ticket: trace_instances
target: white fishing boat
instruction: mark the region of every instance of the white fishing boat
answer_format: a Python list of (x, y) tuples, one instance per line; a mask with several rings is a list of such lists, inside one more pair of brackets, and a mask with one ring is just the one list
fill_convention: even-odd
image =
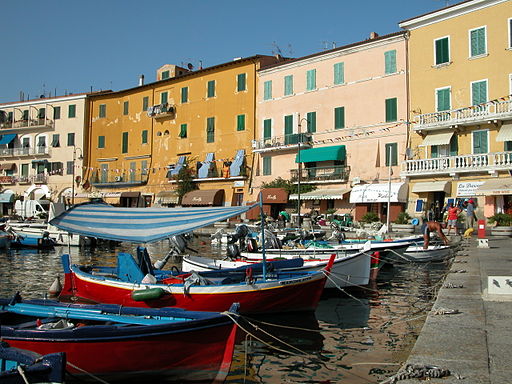
[(453, 250), (451, 246), (445, 245), (429, 245), (427, 249), (424, 249), (423, 246), (411, 246), (405, 251), (404, 256), (405, 260), (415, 262), (428, 262), (441, 261), (445, 260), (449, 258), (453, 255)]

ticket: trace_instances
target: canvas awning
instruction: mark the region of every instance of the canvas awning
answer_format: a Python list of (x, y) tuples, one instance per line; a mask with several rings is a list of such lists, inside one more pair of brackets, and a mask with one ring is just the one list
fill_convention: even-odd
[[(333, 200), (335, 199), (342, 200), (345, 194), (351, 191), (351, 189), (317, 189), (317, 190), (305, 193), (300, 193), (300, 200)], [(298, 200), (298, 194), (290, 194), (290, 200)]]
[(512, 120), (508, 122), (504, 123), (501, 127), (495, 140), (499, 142), (512, 141)]
[(5, 135), (0, 135), (0, 145), (6, 145), (12, 142), (16, 136), (16, 134), (3, 134)]
[(0, 193), (0, 203), (11, 203), (15, 200), (14, 199), (15, 194), (11, 192), (8, 192), (4, 193)]
[(223, 189), (211, 189), (209, 190), (198, 190), (192, 191), (187, 193), (183, 196), (181, 205), (186, 206), (218, 206), (223, 205), (224, 201), (224, 196), (225, 194)]
[(296, 156), (295, 163), (319, 162), (323, 161), (346, 160), (346, 152), (345, 145), (339, 145), (337, 146), (329, 146), (325, 147), (313, 148), (302, 150)]
[(445, 133), (430, 133), (424, 138), (423, 142), (418, 146), (423, 146), (444, 145), (448, 145), (454, 133), (455, 132), (449, 132)]
[(433, 181), (431, 182), (421, 182), (414, 184), (413, 189), (412, 187), (412, 192), (416, 193), (431, 192), (438, 192), (443, 191), (447, 193), (450, 191), (451, 183), (452, 182), (446, 181)]
[(288, 193), (285, 189), (281, 188), (266, 188), (261, 190), (263, 204), (286, 204), (288, 201)]
[(124, 192), (122, 192), (120, 196), (122, 198), (138, 198), (140, 196), (140, 192), (128, 191)]
[(505, 178), (499, 178), (486, 180), (476, 191), (476, 195), (512, 195), (512, 177), (507, 177)]
[[(350, 203), (363, 203), (386, 202), (390, 201), (394, 203), (398, 202), (403, 203), (407, 202), (407, 183), (391, 183), (391, 189), (388, 183), (384, 183), (382, 184), (369, 184), (357, 185), (353, 187), (350, 196)], [(390, 188), (392, 193), (388, 194), (388, 193)]]
[(4, 163), (0, 165), (0, 170), (10, 170), (14, 169), (14, 168), (16, 164), (14, 163)]
[(50, 221), (50, 224), (68, 232), (96, 238), (119, 241), (125, 241), (135, 243), (147, 243), (162, 240), (174, 235), (190, 232), (196, 229), (242, 214), (255, 206), (209, 207), (163, 208), (134, 208), (114, 207), (107, 204), (85, 203), (77, 205), (62, 213)]
[(179, 202), (179, 196), (176, 190), (168, 190), (166, 191), (162, 191), (157, 193), (156, 197), (156, 201), (161, 204), (178, 204)]

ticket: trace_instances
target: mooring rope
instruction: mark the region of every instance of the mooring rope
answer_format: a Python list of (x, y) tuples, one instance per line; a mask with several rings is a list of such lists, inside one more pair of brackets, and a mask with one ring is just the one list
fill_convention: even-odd
[(92, 378), (104, 384), (109, 384), (108, 382), (83, 369), (75, 365), (68, 361), (67, 360), (66, 364), (86, 374)]

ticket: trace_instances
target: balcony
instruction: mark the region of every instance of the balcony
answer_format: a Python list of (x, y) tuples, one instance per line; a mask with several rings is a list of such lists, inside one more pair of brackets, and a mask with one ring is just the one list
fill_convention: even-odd
[(512, 151), (503, 152), (480, 154), (473, 154), (413, 160), (408, 160), (401, 163), (400, 177), (447, 175), (454, 176), (458, 174), (469, 173), (488, 173), (492, 174), (498, 171), (506, 171), (512, 168)]
[(252, 147), (253, 153), (260, 153), (276, 151), (284, 151), (294, 149), (292, 150), (298, 149), (299, 140), (301, 143), (301, 149), (310, 148), (312, 145), (312, 133), (304, 133), (300, 134), (292, 134), (288, 135), (271, 137), (260, 140), (252, 140)]
[(35, 147), (24, 147), (4, 148), (0, 148), (0, 158), (15, 157), (21, 157), (41, 155), (51, 155), (51, 147), (45, 146), (37, 146)]
[(149, 117), (157, 119), (173, 117), (175, 113), (175, 107), (167, 103), (163, 103), (161, 104), (152, 106), (148, 108), (147, 113)]
[(10, 185), (15, 184), (16, 180), (15, 176), (0, 176), (0, 184), (3, 185)]
[[(317, 183), (321, 184), (336, 183), (345, 182), (349, 179), (350, 167), (348, 166), (326, 166), (322, 167), (301, 168), (301, 183), (311, 183), (309, 184)], [(299, 170), (295, 169), (290, 170), (292, 180), (298, 180), (298, 171)]]
[(54, 129), (54, 121), (50, 119), (44, 118), (35, 118), (37, 119), (18, 120), (13, 122), (11, 121), (7, 121), (0, 123), (0, 133), (4, 133), (2, 131), (6, 129), (13, 133), (16, 131), (17, 133), (29, 128), (34, 129), (46, 128), (45, 129)]
[(96, 175), (92, 180), (92, 185), (98, 188), (123, 188), (131, 186), (144, 185), (147, 183), (149, 175), (146, 173), (144, 174), (140, 172), (134, 172), (129, 174), (115, 175), (104, 175), (100, 176)]
[(452, 110), (419, 115), (415, 117), (414, 126), (414, 131), (429, 131), (446, 128), (452, 126), (474, 125), (489, 122), (487, 121), (512, 119), (512, 99), (504, 100), (495, 100), (475, 106)]

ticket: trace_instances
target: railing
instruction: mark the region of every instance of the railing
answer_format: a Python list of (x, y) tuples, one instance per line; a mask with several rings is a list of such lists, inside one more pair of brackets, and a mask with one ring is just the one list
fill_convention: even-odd
[(40, 128), (44, 127), (49, 128), (54, 128), (54, 121), (50, 119), (41, 118), (39, 119), (33, 119), (12, 121), (5, 121), (0, 124), (0, 128), (8, 129), (11, 128)]
[(432, 128), (445, 127), (449, 125), (456, 125), (473, 124), (491, 119), (497, 119), (512, 118), (512, 100), (494, 100), (489, 102), (474, 106), (459, 109), (423, 114), (415, 117), (414, 130), (422, 130)]
[(301, 148), (307, 148), (311, 147), (312, 135), (311, 133), (303, 133), (299, 134), (291, 134), (287, 135), (270, 137), (259, 140), (253, 140), (252, 143), (253, 152), (258, 152), (278, 150), (288, 149), (293, 148), (297, 148), (300, 141), (301, 145)]
[[(350, 171), (350, 167), (346, 166), (325, 166), (323, 167), (317, 167), (305, 168), (301, 169), (301, 182), (337, 182), (349, 180), (348, 179)], [(291, 178), (294, 180), (298, 179), (298, 171), (299, 170), (295, 169), (290, 170)]]
[(16, 180), (15, 176), (0, 176), (0, 184), (6, 185), (7, 184), (13, 184), (17, 181)]
[(148, 173), (134, 172), (120, 175), (101, 174), (94, 177), (93, 178), (92, 184), (98, 187), (101, 187), (101, 185), (106, 185), (111, 186), (117, 184), (121, 186), (131, 185), (135, 184), (143, 184), (147, 183), (148, 177)]
[(51, 152), (51, 147), (45, 146), (38, 146), (34, 147), (26, 147), (4, 148), (0, 148), (0, 157), (19, 157), (24, 156), (45, 155), (49, 155)]
[(478, 172), (485, 172), (511, 169), (512, 165), (512, 151), (508, 152), (502, 152), (482, 154), (474, 154), (413, 160), (408, 160), (401, 163), (401, 176), (421, 175), (432, 174), (444, 174)]

